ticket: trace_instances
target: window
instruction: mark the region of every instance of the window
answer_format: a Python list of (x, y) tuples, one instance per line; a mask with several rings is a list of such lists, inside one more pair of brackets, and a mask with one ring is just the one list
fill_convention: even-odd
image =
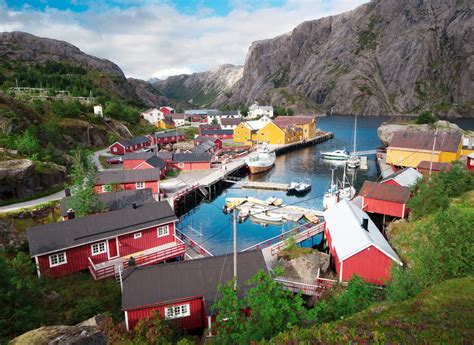
[(162, 226), (157, 228), (157, 236), (160, 237), (161, 237), (169, 235), (169, 227), (167, 224), (166, 226)]
[(178, 162), (178, 167), (182, 169), (182, 167), (183, 169), (185, 165), (183, 164), (185, 163), (180, 162), (179, 164)]
[(136, 189), (144, 189), (145, 187), (145, 183), (143, 182), (136, 182)]
[(186, 304), (182, 305), (176, 306), (171, 306), (165, 309), (165, 318), (168, 319), (172, 319), (185, 317), (190, 315), (190, 304)]
[(49, 256), (49, 259), (50, 267), (60, 266), (58, 265), (66, 264), (67, 262), (66, 252), (60, 252), (62, 253), (53, 254)]
[(103, 193), (108, 192), (107, 187), (107, 185), (102, 185), (102, 192), (105, 192)]
[(138, 239), (142, 237), (142, 233), (140, 232), (134, 234), (134, 239)]
[(96, 255), (100, 254), (108, 252), (107, 251), (106, 246), (106, 242), (101, 242), (91, 245), (91, 247), (92, 255)]
[(115, 152), (117, 152), (117, 147), (113, 147), (112, 151)]

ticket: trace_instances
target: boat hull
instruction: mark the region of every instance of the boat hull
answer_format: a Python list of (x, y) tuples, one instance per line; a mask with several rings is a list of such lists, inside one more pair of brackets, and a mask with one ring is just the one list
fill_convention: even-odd
[(264, 166), (254, 166), (248, 165), (250, 173), (252, 174), (256, 174), (264, 172), (269, 170), (272, 169), (272, 168), (274, 164), (270, 164), (272, 165)]

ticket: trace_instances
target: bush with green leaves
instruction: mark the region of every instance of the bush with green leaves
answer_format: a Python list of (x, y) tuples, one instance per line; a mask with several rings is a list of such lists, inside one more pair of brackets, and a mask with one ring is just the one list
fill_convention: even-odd
[(438, 118), (428, 111), (426, 111), (421, 113), (420, 113), (415, 120), (416, 124), (431, 124), (439, 120), (438, 119)]

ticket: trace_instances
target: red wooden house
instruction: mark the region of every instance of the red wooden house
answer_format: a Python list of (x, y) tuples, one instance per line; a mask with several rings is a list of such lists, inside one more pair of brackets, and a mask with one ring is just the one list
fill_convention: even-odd
[(159, 197), (159, 184), (161, 173), (160, 169), (154, 169), (118, 170), (106, 170), (98, 172), (96, 176), (94, 189), (97, 194), (109, 192), (108, 185), (117, 184), (124, 190), (133, 190), (151, 188), (153, 196), (157, 201)]
[(212, 138), (229, 139), (233, 139), (234, 131), (231, 129), (201, 129), (201, 136)]
[(159, 109), (162, 114), (166, 116), (167, 115), (174, 114), (175, 112), (176, 111), (172, 108), (167, 106), (162, 106), (164, 107), (160, 107)]
[(423, 176), (420, 172), (410, 167), (410, 168), (401, 169), (383, 179), (380, 183), (406, 187), (411, 187), (415, 185)]
[(109, 148), (109, 152), (116, 155), (123, 155), (127, 153), (136, 151), (151, 146), (152, 142), (148, 136), (141, 136), (130, 139), (122, 140), (113, 143)]
[(138, 153), (129, 153), (123, 156), (123, 170), (148, 169), (159, 169), (161, 172), (161, 178), (165, 177), (167, 165), (165, 161), (157, 156), (157, 154), (152, 152), (142, 152)]
[(410, 197), (410, 188), (396, 185), (379, 183), (369, 181), (365, 181), (358, 195), (363, 198), (362, 199), (363, 210), (367, 212), (380, 214), (400, 218), (404, 218), (408, 216), (409, 211), (407, 207), (407, 203)]
[(344, 199), (324, 212), (325, 222), (325, 241), (331, 255), (335, 270), (338, 276), (339, 281), (347, 281), (355, 274), (359, 276), (368, 282), (381, 285), (390, 278), (390, 270), (393, 263), (402, 265), (402, 262), (390, 245), (367, 214), (346, 199)]
[(184, 141), (186, 138), (184, 133), (176, 130), (172, 130), (170, 131), (165, 131), (157, 132), (154, 134), (148, 136), (150, 139), (153, 145), (157, 145), (158, 144), (160, 145), (164, 144), (175, 143), (179, 141)]
[(95, 280), (118, 274), (122, 269), (128, 267), (128, 259), (133, 256), (136, 265), (140, 266), (170, 260), (183, 258), (185, 253), (185, 244), (175, 236), (175, 223), (177, 219), (168, 201), (148, 203), (142, 206), (127, 208), (65, 221), (38, 226), (28, 229), (27, 236), (31, 255), (35, 259), (39, 276), (43, 275), (58, 277), (89, 269)]
[(466, 164), (468, 171), (470, 171), (474, 170), (474, 153), (472, 153), (467, 156), (467, 160)]
[[(218, 284), (224, 284), (233, 278), (233, 262), (230, 255), (217, 256), (152, 266), (132, 268), (125, 271), (123, 277), (122, 309), (125, 314), (126, 329), (132, 330), (140, 319), (150, 317), (153, 311), (158, 311), (163, 318), (171, 320), (184, 330), (199, 330), (212, 327), (212, 323), (215, 319), (215, 315), (211, 307), (216, 299), (220, 297), (218, 290)], [(239, 297), (243, 297), (249, 288), (245, 282), (261, 270), (268, 273), (262, 251), (249, 251), (238, 253), (238, 273)]]
[(182, 170), (207, 170), (211, 168), (211, 156), (207, 153), (173, 153), (172, 163), (171, 163), (173, 167)]

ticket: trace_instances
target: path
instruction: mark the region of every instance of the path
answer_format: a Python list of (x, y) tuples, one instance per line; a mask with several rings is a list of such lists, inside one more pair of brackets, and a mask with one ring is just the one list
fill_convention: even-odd
[(62, 190), (60, 191), (55, 193), (47, 196), (32, 200), (14, 204), (0, 207), (0, 213), (4, 213), (9, 212), (16, 211), (20, 209), (27, 208), (35, 206), (49, 202), (59, 200), (65, 197), (65, 192), (66, 191)]
[(93, 153), (92, 158), (93, 162), (96, 166), (98, 170), (98, 171), (109, 170), (121, 170), (122, 168), (122, 164), (119, 164), (113, 165), (106, 169), (103, 167), (99, 159), (99, 156), (107, 156), (112, 157), (114, 156), (109, 153), (108, 152), (108, 147), (104, 149), (100, 150)]

